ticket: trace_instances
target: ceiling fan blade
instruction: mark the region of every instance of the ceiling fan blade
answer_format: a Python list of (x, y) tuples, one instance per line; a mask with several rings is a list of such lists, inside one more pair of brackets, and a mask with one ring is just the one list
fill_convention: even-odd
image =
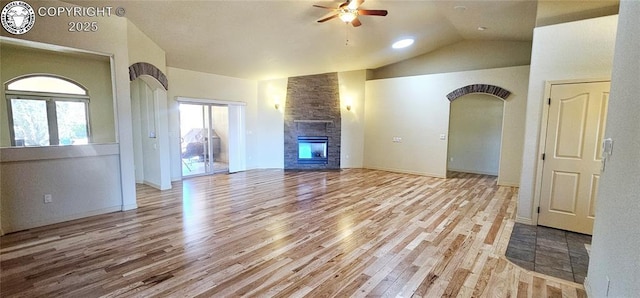
[(358, 20), (360, 19), (356, 18), (355, 19), (351, 21), (351, 23), (353, 26), (354, 27), (358, 27), (363, 24)]
[(332, 19), (338, 17), (338, 13), (336, 12), (330, 12), (321, 18), (316, 21), (320, 23), (321, 23)]
[(317, 5), (311, 5), (314, 7), (333, 10), (336, 8), (323, 6)]
[(368, 15), (381, 16), (385, 16), (389, 13), (388, 12), (387, 10), (373, 10), (359, 9), (358, 12), (359, 15)]

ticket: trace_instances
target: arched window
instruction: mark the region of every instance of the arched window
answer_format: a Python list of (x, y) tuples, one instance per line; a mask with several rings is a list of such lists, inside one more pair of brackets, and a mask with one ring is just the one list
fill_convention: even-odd
[(17, 78), (8, 82), (5, 90), (8, 106), (11, 141), (12, 146), (36, 146), (88, 144), (91, 138), (89, 123), (89, 96), (87, 90), (79, 84), (64, 78), (50, 75), (31, 75)]

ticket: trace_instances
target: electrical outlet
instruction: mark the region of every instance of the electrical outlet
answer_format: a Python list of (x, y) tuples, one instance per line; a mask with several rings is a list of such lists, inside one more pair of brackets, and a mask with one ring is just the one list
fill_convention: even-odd
[(52, 203), (52, 195), (50, 194), (45, 194), (44, 197), (44, 203)]
[(446, 134), (440, 134), (440, 138), (439, 136), (440, 140), (446, 140)]

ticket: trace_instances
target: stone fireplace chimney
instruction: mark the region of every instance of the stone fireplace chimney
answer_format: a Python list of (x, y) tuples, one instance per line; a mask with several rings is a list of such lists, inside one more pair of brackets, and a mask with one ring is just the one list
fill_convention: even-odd
[[(284, 170), (340, 170), (341, 112), (340, 108), (339, 85), (337, 73), (322, 74), (288, 78), (287, 95), (284, 114)], [(299, 140), (326, 140), (326, 156), (322, 158), (306, 158), (307, 153), (299, 150), (307, 151), (308, 145), (299, 146)], [(319, 145), (314, 145), (314, 154), (318, 156)]]

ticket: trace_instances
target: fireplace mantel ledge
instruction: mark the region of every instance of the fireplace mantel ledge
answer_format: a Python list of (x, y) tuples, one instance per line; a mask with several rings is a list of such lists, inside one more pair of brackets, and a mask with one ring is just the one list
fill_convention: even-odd
[(294, 120), (294, 123), (331, 123), (334, 121), (330, 120)]

